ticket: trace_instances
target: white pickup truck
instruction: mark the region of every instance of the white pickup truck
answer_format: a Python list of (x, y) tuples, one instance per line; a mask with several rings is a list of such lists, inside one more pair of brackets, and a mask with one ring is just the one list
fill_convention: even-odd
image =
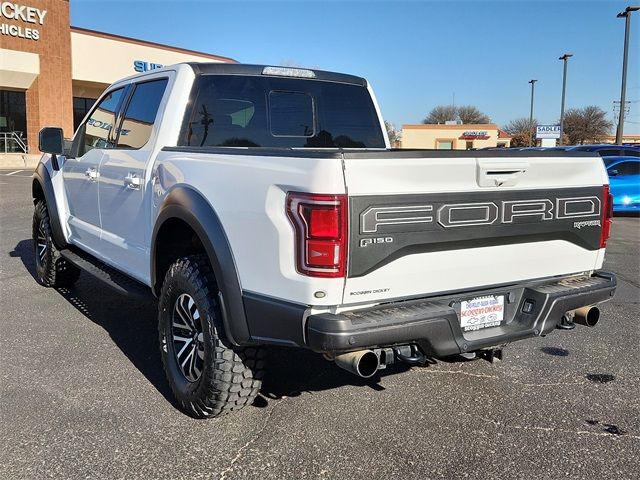
[(176, 65), (123, 79), (109, 87), (83, 121), (70, 145), (65, 145), (60, 128), (49, 127), (40, 131), (40, 148), (45, 154), (34, 175), (32, 189), (34, 201), (33, 242), (39, 282), (48, 287), (69, 286), (78, 279), (81, 268), (127, 296), (154, 294), (158, 299), (160, 349), (168, 380), (181, 408), (194, 417), (212, 417), (249, 405), (259, 391), (267, 345), (310, 348), (359, 376), (369, 377), (393, 362), (423, 363), (427, 359), (495, 352), (506, 343), (582, 323), (593, 327), (600, 315), (594, 305), (614, 295), (616, 277), (601, 270), (611, 219), (611, 200), (604, 166), (597, 155), (583, 152), (391, 150), (372, 89), (362, 77), (312, 70), (254, 65), (193, 63)]

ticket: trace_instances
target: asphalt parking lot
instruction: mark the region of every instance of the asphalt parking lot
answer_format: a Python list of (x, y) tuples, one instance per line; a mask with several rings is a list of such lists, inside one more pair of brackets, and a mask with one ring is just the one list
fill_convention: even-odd
[(204, 422), (188, 418), (174, 407), (161, 367), (157, 346), (155, 305), (118, 296), (84, 273), (72, 290), (42, 289), (32, 277), (30, 172), (0, 172), (0, 474), (0, 479), (139, 478), (195, 479), (286, 478), (637, 478), (640, 467), (640, 217), (616, 218), (605, 264), (619, 275), (617, 296), (602, 307), (603, 318), (595, 329), (583, 327), (513, 344), (505, 350), (505, 362), (442, 362), (422, 368), (399, 368), (382, 376), (378, 383), (362, 381), (309, 352), (274, 348), (270, 356), (271, 369), (256, 404), (237, 414)]

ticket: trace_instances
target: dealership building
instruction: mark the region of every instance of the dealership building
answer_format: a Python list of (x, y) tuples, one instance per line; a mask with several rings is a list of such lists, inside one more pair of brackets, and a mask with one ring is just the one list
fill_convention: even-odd
[(444, 124), (407, 124), (402, 126), (402, 148), (457, 150), (465, 150), (492, 147), (510, 147), (511, 137), (505, 132), (501, 130), (494, 124), (459, 124), (452, 122)]
[(69, 138), (93, 103), (110, 84), (119, 79), (133, 74), (171, 64), (190, 61), (211, 62), (236, 62), (230, 58), (70, 26), (69, 0), (16, 0), (6, 2), (0, 0), (0, 153), (37, 153), (37, 134), (43, 126), (60, 126)]

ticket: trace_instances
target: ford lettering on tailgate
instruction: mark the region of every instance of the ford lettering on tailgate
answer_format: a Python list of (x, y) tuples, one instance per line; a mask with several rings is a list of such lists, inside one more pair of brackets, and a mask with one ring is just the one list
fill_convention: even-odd
[(376, 196), (359, 196), (350, 198), (351, 225), (359, 225), (351, 230), (349, 277), (361, 276), (404, 255), (425, 252), (551, 240), (565, 240), (590, 250), (598, 250), (602, 208), (602, 187), (588, 187), (533, 191), (514, 191)]

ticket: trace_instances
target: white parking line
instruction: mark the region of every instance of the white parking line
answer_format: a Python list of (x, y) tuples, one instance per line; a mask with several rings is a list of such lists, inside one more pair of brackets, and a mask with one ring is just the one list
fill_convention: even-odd
[(24, 170), (19, 170), (9, 173), (5, 174), (5, 176), (10, 176), (21, 172)]

